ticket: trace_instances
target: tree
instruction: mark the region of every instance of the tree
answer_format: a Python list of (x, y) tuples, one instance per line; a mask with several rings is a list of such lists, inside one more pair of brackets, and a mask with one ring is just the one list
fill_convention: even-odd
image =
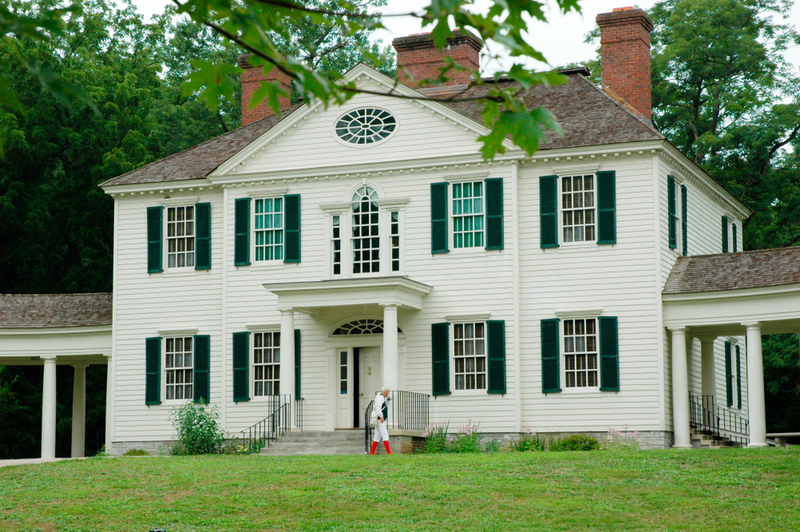
[(800, 241), (800, 211), (798, 207), (798, 164), (797, 149), (800, 138), (800, 82), (783, 57), (787, 47), (800, 41), (794, 28), (775, 22), (771, 16), (785, 17), (792, 4), (786, 0), (666, 0), (655, 5), (651, 12), (655, 27), (653, 38), (653, 81), (654, 125), (683, 152), (724, 185), (756, 213), (746, 222), (745, 249), (791, 245)]

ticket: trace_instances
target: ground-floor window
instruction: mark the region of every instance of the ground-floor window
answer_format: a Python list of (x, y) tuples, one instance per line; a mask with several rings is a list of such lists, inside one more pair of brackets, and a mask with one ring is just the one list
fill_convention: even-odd
[(572, 388), (597, 387), (599, 383), (598, 376), (598, 357), (597, 328), (595, 319), (568, 319), (563, 321), (565, 387)]
[(166, 338), (165, 347), (165, 364), (166, 400), (172, 400), (193, 399), (193, 372), (194, 368), (193, 353), (193, 337)]
[(457, 323), (453, 325), (454, 338), (453, 342), (455, 386), (455, 390), (485, 390), (487, 381), (486, 338), (486, 330), (485, 323), (480, 322), (476, 323)]
[(254, 396), (261, 396), (278, 395), (280, 391), (280, 332), (260, 332), (253, 334), (253, 356)]

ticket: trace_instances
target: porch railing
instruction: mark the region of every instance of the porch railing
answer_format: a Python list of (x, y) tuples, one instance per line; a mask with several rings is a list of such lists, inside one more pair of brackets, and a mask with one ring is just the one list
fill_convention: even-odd
[[(292, 412), (291, 396), (287, 394), (273, 395), (267, 397), (267, 411), (271, 413), (264, 419), (241, 432), (240, 440), (243, 447), (248, 453), (258, 453), (264, 446), (268, 446), (291, 427)], [(295, 425), (302, 431), (303, 409), (303, 398), (294, 401)]]
[(713, 443), (720, 443), (723, 439), (744, 445), (749, 444), (749, 421), (738, 414), (715, 404), (713, 395), (690, 395), (690, 427), (711, 437)]
[[(390, 393), (391, 400), (387, 403), (388, 411), (387, 430), (424, 431), (429, 424), (429, 395), (420, 393), (401, 390), (395, 390)], [(365, 450), (369, 451), (370, 445), (375, 429), (368, 423), (374, 404), (374, 400), (365, 409), (363, 422), (365, 429)]]

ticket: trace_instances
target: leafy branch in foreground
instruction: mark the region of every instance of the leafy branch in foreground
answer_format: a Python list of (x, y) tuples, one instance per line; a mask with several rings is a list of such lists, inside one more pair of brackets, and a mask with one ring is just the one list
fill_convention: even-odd
[[(299, 96), (306, 101), (321, 101), (324, 105), (341, 104), (362, 92), (353, 82), (344, 82), (342, 72), (329, 71), (326, 76), (316, 68), (315, 61), (319, 54), (286, 53), (286, 43), (295, 43), (299, 40), (295, 28), (302, 22), (310, 22), (320, 35), (337, 34), (341, 42), (348, 37), (384, 27), (379, 13), (370, 11), (369, 7), (383, 6), (383, 1), (355, 0), (312, 0), (301, 2), (289, 0), (173, 0), (181, 13), (232, 41), (251, 54), (247, 62), (269, 74), (274, 68), (288, 76)], [(497, 45), (493, 59), (502, 54), (514, 62), (509, 69), (495, 73), (495, 79), (508, 78), (517, 84), (490, 85), (479, 97), (468, 97), (463, 93), (451, 96), (448, 101), (477, 100), (483, 104), (482, 115), (484, 122), (492, 131), (479, 139), (483, 144), (481, 151), (485, 160), (505, 151), (503, 141), (507, 138), (529, 154), (533, 154), (543, 140), (545, 127), (562, 133), (555, 117), (544, 108), (527, 108), (526, 91), (536, 84), (554, 85), (565, 82), (566, 78), (554, 72), (540, 73), (524, 67), (523, 62), (529, 58), (544, 62), (544, 56), (525, 41), (524, 35), (531, 20), (545, 21), (544, 2), (515, 0), (491, 0), (489, 7), (481, 13), (475, 8), (476, 0), (433, 0), (419, 12), (406, 14), (421, 20), (423, 28), (428, 29), (436, 46), (442, 50), (456, 31), (476, 33), (484, 42), (490, 41)], [(196, 92), (213, 108), (219, 100), (232, 94), (235, 86), (231, 79), (242, 70), (237, 66), (208, 62), (195, 62), (196, 70), (185, 85), (185, 92)], [(484, 83), (478, 70), (458, 65), (449, 57), (436, 78), (417, 80), (419, 86), (444, 84), (452, 73), (467, 71), (473, 76), (470, 87)], [(279, 96), (289, 96), (285, 90), (276, 85), (264, 83), (249, 104), (254, 107), (264, 101), (277, 112)], [(562, 12), (580, 11), (579, 0), (555, 0)], [(315, 50), (315, 42), (309, 41), (303, 45), (306, 50)], [(404, 97), (393, 89), (382, 95)], [(334, 50), (344, 45), (334, 42)]]

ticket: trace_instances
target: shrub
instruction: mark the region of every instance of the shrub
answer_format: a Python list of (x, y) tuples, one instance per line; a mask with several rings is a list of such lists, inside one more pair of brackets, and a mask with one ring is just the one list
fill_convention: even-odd
[(607, 449), (620, 450), (638, 450), (640, 446), (638, 431), (628, 431), (626, 424), (624, 432), (609, 427), (607, 440), (604, 445)]
[(124, 453), (123, 456), (149, 456), (149, 453), (143, 449), (130, 449)]
[(529, 430), (521, 436), (519, 440), (512, 442), (512, 448), (516, 451), (522, 452), (533, 451), (545, 451), (545, 444), (535, 432)]
[(479, 443), (482, 436), (479, 430), (478, 424), (472, 424), (471, 419), (466, 425), (459, 427), (458, 432), (450, 444), (448, 449), (450, 452), (463, 453), (470, 452), (472, 453), (481, 451)]
[(208, 408), (204, 403), (197, 404), (190, 402), (174, 410), (169, 416), (177, 433), (177, 442), (172, 449), (172, 454), (181, 455), (213, 454), (220, 452), (224, 439), (224, 435), (217, 422), (219, 415), (215, 407)]
[(593, 437), (581, 434), (576, 434), (563, 439), (551, 442), (549, 448), (550, 451), (585, 451), (600, 450), (601, 447), (597, 439)]
[(424, 435), (426, 439), (424, 452), (433, 453), (441, 453), (447, 451), (447, 432), (450, 424), (430, 424), (425, 429)]

